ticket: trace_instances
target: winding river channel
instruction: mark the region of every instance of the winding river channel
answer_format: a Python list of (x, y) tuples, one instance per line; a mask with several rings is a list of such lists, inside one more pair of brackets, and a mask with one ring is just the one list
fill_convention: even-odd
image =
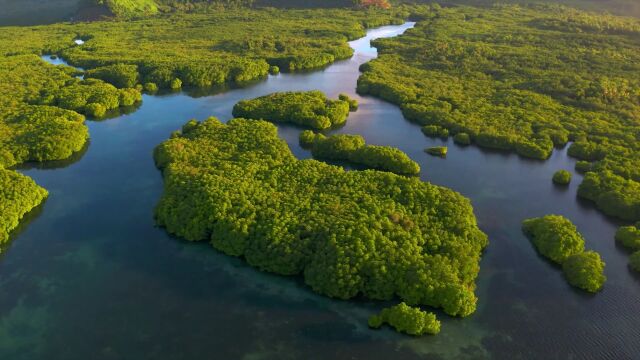
[[(144, 97), (143, 105), (133, 112), (102, 121), (89, 121), (91, 141), (84, 151), (68, 161), (22, 166), (19, 170), (51, 192), (45, 204), (31, 213), (0, 255), (0, 359), (402, 359), (631, 359), (640, 357), (640, 279), (627, 269), (628, 254), (614, 244), (614, 232), (620, 224), (602, 215), (592, 205), (576, 199), (576, 188), (582, 177), (576, 173), (569, 188), (554, 187), (550, 178), (557, 169), (573, 170), (575, 161), (567, 156), (566, 149), (556, 150), (549, 161), (529, 161), (516, 155), (458, 146), (449, 141), (424, 137), (418, 126), (405, 120), (397, 107), (372, 97), (359, 97), (355, 93), (359, 65), (377, 56), (369, 44), (371, 38), (397, 36), (414, 24), (371, 29), (366, 37), (350, 43), (357, 52), (353, 58), (312, 73), (276, 75), (250, 86), (207, 95), (180, 93)], [(458, 320), (437, 312), (443, 323), (439, 336), (413, 338), (385, 329), (375, 331), (367, 329), (366, 318), (385, 304), (363, 300), (337, 301), (315, 294), (298, 279), (281, 277), (259, 272), (237, 259), (220, 254), (205, 244), (187, 243), (171, 237), (154, 225), (153, 209), (162, 192), (162, 179), (152, 160), (152, 149), (190, 118), (203, 119), (212, 115), (228, 121), (235, 102), (278, 91), (320, 89), (333, 98), (344, 91), (360, 101), (360, 108), (337, 133), (363, 134), (368, 143), (397, 146), (422, 165), (422, 180), (452, 188), (471, 198), (482, 229), (489, 234), (491, 244), (483, 257), (478, 284), (479, 308), (473, 316)], [(599, 252), (606, 262), (607, 282), (602, 292), (592, 296), (572, 289), (564, 280), (560, 269), (539, 257), (520, 229), (522, 219), (551, 213), (561, 214), (572, 220), (587, 239), (587, 247)], [(280, 134), (299, 158), (311, 156), (297, 145), (298, 128), (279, 124)], [(450, 146), (446, 159), (429, 156), (422, 149), (436, 145)]]

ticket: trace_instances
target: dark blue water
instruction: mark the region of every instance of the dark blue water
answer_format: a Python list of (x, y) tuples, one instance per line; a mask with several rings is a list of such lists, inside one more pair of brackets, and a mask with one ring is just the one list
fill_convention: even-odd
[[(282, 74), (246, 88), (195, 98), (182, 93), (144, 97), (144, 103), (136, 112), (99, 122), (88, 122), (92, 139), (86, 151), (71, 161), (21, 169), (49, 191), (51, 196), (16, 233), (0, 259), (0, 359), (460, 359), (640, 359), (640, 280), (627, 269), (627, 253), (615, 246), (613, 236), (618, 224), (575, 197), (581, 176), (574, 173), (574, 181), (567, 189), (552, 185), (551, 176), (558, 168), (573, 171), (574, 161), (566, 156), (566, 149), (556, 151), (549, 161), (530, 161), (511, 154), (491, 152), (424, 137), (417, 125), (405, 121), (397, 107), (375, 99), (354, 94), (359, 65), (377, 55), (369, 45), (370, 37), (397, 35), (412, 24), (371, 30), (367, 38), (351, 43), (357, 54), (350, 60), (337, 63), (322, 71), (305, 74)], [(334, 97), (343, 92), (356, 97), (362, 106), (337, 133), (361, 133), (369, 143), (397, 146), (421, 164), (423, 180), (455, 189), (472, 199), (481, 228), (490, 235), (491, 244), (484, 256), (478, 284), (479, 310), (467, 319), (454, 319), (442, 314), (442, 332), (436, 337), (409, 338), (387, 329), (372, 331), (366, 327), (366, 318), (385, 304), (362, 301), (336, 301), (312, 293), (299, 279), (262, 274), (238, 260), (218, 253), (206, 244), (191, 244), (172, 238), (153, 224), (153, 209), (162, 192), (162, 179), (152, 160), (152, 149), (190, 118), (203, 119), (212, 115), (228, 121), (235, 102), (277, 91), (319, 89)], [(565, 281), (560, 270), (539, 257), (519, 229), (522, 219), (550, 213), (563, 214), (573, 221), (586, 238), (588, 247), (599, 252), (607, 263), (605, 290), (594, 296), (575, 291)], [(297, 156), (310, 157), (296, 142), (300, 129), (282, 125), (279, 130)], [(450, 146), (446, 160), (423, 153), (425, 147), (444, 144)]]

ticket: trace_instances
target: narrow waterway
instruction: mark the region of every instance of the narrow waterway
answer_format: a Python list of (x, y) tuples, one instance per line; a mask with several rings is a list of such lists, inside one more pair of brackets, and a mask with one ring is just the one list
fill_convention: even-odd
[[(366, 38), (352, 42), (356, 55), (315, 73), (276, 75), (249, 87), (196, 98), (183, 93), (145, 97), (138, 111), (104, 121), (88, 122), (92, 139), (85, 151), (69, 161), (21, 167), (21, 171), (49, 190), (50, 196), (44, 205), (32, 213), (0, 256), (0, 359), (430, 359), (638, 359), (640, 345), (640, 279), (627, 269), (627, 253), (616, 247), (613, 238), (617, 224), (575, 197), (581, 175), (574, 173), (574, 182), (567, 188), (554, 187), (551, 174), (562, 168), (573, 172), (574, 161), (566, 156), (566, 149), (556, 151), (548, 162), (525, 160), (515, 155), (457, 146), (450, 141), (426, 138), (418, 126), (405, 120), (397, 107), (379, 100), (355, 95), (359, 65), (377, 56), (368, 43), (374, 37), (401, 35), (413, 23), (370, 30)], [(209, 116), (230, 120), (232, 107), (237, 101), (279, 91), (320, 89), (332, 97), (344, 92), (360, 100), (360, 108), (338, 132), (364, 135), (368, 143), (397, 146), (421, 164), (423, 180), (450, 187), (471, 198), (482, 229), (489, 234), (491, 244), (483, 258), (478, 285), (479, 307), (476, 313), (467, 319), (454, 319), (439, 313), (444, 325), (439, 336), (412, 338), (388, 330), (372, 331), (366, 327), (366, 318), (385, 304), (365, 301), (336, 301), (314, 294), (298, 279), (262, 274), (241, 261), (218, 253), (206, 244), (193, 244), (174, 239), (153, 224), (153, 209), (162, 192), (162, 179), (152, 160), (152, 149), (190, 118), (203, 119)], [(562, 214), (571, 219), (587, 239), (587, 246), (599, 252), (607, 264), (605, 290), (593, 297), (570, 288), (559, 269), (539, 257), (519, 229), (522, 219), (551, 213)], [(281, 124), (279, 132), (299, 158), (310, 156), (296, 143), (300, 129)], [(447, 159), (429, 156), (422, 151), (426, 146), (449, 145)]]

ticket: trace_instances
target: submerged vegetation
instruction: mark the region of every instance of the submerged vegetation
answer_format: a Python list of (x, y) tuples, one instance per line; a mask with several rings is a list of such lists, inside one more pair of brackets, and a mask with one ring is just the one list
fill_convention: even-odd
[(407, 334), (417, 336), (427, 334), (435, 335), (439, 333), (441, 324), (437, 319), (435, 314), (423, 311), (418, 308), (410, 306), (403, 302), (397, 305), (383, 309), (380, 314), (373, 315), (369, 318), (368, 323), (371, 328), (380, 328), (384, 323), (388, 324), (396, 330)]
[(435, 5), (428, 10), (415, 9), (416, 17), (420, 19), (415, 28), (396, 38), (375, 40), (374, 45), (380, 50), (378, 58), (362, 66), (363, 73), (358, 82), (358, 92), (378, 96), (400, 106), (406, 118), (424, 126), (422, 131), (431, 136), (468, 135), (469, 141), (483, 147), (514, 151), (523, 156), (538, 159), (547, 159), (555, 147), (562, 147), (572, 140), (569, 155), (591, 163), (579, 191), (581, 197), (594, 201), (605, 213), (629, 220), (640, 220), (640, 80), (637, 75), (640, 71), (640, 20), (594, 14), (552, 5), (515, 6), (499, 5), (488, 8), (456, 7), (442, 8)]
[(203, 122), (190, 121), (181, 132), (159, 146), (155, 152), (156, 165), (164, 171), (165, 191), (156, 210), (157, 223), (172, 233), (191, 241), (209, 241), (217, 249), (229, 255), (243, 257), (250, 264), (262, 270), (285, 275), (303, 274), (305, 282), (316, 292), (336, 298), (347, 299), (360, 295), (373, 299), (399, 298), (411, 305), (423, 304), (442, 308), (448, 315), (466, 316), (475, 311), (474, 281), (478, 273), (481, 251), (487, 244), (487, 236), (478, 229), (470, 202), (456, 192), (411, 178), (374, 170), (350, 171), (314, 160), (299, 160), (295, 158), (273, 124), (258, 120), (235, 119), (223, 124), (213, 117)]
[(593, 251), (585, 251), (585, 241), (573, 223), (564, 217), (557, 215), (548, 215), (540, 218), (527, 219), (523, 223), (523, 230), (533, 243), (539, 253), (562, 267), (567, 280), (571, 285), (590, 292), (596, 292), (600, 290), (606, 280), (604, 273), (605, 264), (600, 258), (599, 254)]
[(420, 166), (405, 153), (396, 148), (388, 146), (367, 145), (363, 137), (359, 135), (334, 135), (327, 137), (322, 134), (315, 134), (311, 131), (306, 130), (300, 134), (300, 144), (304, 147), (310, 148), (314, 158), (323, 160), (346, 161), (355, 164), (359, 164), (371, 169), (387, 171), (402, 175), (417, 175), (420, 171)]
[(233, 116), (254, 119), (260, 119), (275, 122), (282, 122), (291, 123), (314, 129), (321, 130), (344, 124), (353, 106), (350, 99), (342, 97), (337, 100), (330, 100), (321, 91), (310, 91), (306, 92), (287, 92), (275, 93), (250, 100), (242, 100), (233, 107)]

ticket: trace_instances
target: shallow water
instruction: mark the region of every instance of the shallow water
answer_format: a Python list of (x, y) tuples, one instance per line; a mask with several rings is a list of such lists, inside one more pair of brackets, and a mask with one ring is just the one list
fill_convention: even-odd
[[(397, 107), (376, 99), (354, 94), (359, 65), (377, 55), (368, 40), (379, 35), (394, 36), (409, 28), (412, 24), (371, 30), (366, 38), (351, 43), (358, 53), (352, 58), (314, 73), (277, 75), (249, 87), (196, 98), (180, 93), (144, 97), (143, 105), (135, 112), (100, 122), (88, 122), (92, 140), (86, 151), (69, 161), (20, 168), (51, 193), (46, 203), (30, 215), (0, 258), (0, 359), (276, 359), (466, 359), (490, 358), (501, 359), (633, 359), (640, 353), (640, 280), (627, 269), (627, 253), (615, 246), (613, 236), (618, 224), (597, 212), (592, 205), (578, 200), (575, 193), (582, 176), (574, 173), (574, 181), (567, 189), (552, 185), (551, 176), (558, 168), (573, 171), (574, 160), (566, 156), (566, 149), (556, 151), (548, 161), (531, 161), (515, 155), (457, 146), (450, 141), (426, 138), (417, 125), (405, 121)], [(444, 325), (439, 336), (412, 338), (384, 329), (376, 332), (366, 328), (366, 318), (385, 304), (365, 301), (336, 301), (312, 293), (300, 280), (260, 273), (239, 260), (220, 254), (205, 244), (193, 244), (174, 239), (153, 224), (153, 209), (162, 191), (162, 179), (152, 160), (152, 149), (190, 118), (203, 119), (212, 115), (228, 121), (235, 102), (277, 91), (319, 89), (334, 97), (345, 91), (360, 101), (360, 108), (337, 133), (361, 133), (369, 143), (397, 146), (422, 165), (422, 179), (452, 188), (471, 198), (482, 229), (489, 234), (491, 244), (484, 256), (478, 284), (479, 305), (477, 313), (461, 321), (439, 313)], [(560, 270), (539, 257), (520, 231), (521, 219), (550, 213), (562, 214), (574, 221), (586, 238), (588, 247), (598, 251), (607, 263), (605, 290), (593, 297), (572, 289), (565, 281)], [(282, 125), (279, 130), (297, 156), (310, 157), (297, 143), (299, 128)], [(450, 147), (446, 159), (430, 156), (422, 149), (445, 143)]]

